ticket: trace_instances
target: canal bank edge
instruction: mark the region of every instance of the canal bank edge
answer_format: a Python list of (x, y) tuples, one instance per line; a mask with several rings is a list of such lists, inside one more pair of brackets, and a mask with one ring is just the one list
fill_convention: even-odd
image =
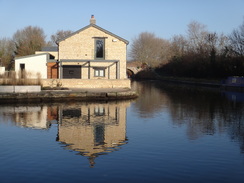
[(25, 103), (36, 102), (44, 102), (65, 101), (96, 101), (119, 100), (134, 99), (138, 97), (138, 96), (137, 92), (131, 90), (123, 91), (105, 91), (101, 92), (93, 91), (77, 91), (67, 90), (63, 91), (47, 90), (49, 91), (42, 90), (41, 92), (25, 93), (1, 93), (0, 96), (0, 102), (3, 104), (10, 103), (27, 102)]
[(201, 78), (203, 79), (197, 78), (175, 77), (176, 76), (163, 76), (153, 70), (142, 70), (144, 71), (140, 71), (134, 78), (131, 78), (136, 81), (147, 80), (156, 80), (169, 83), (179, 84), (183, 84), (195, 86), (209, 87), (214, 88), (218, 88), (222, 90), (229, 90), (233, 91), (244, 92), (244, 77), (242, 76), (230, 76), (226, 78), (222, 79), (207, 79)]

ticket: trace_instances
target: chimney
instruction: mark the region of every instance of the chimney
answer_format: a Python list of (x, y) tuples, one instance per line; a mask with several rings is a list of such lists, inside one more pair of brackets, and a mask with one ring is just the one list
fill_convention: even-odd
[(95, 15), (91, 15), (90, 24), (96, 24), (96, 20), (94, 16)]

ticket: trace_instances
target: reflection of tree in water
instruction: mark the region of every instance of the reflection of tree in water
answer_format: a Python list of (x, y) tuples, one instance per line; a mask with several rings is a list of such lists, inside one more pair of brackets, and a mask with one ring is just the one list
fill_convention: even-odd
[(165, 84), (157, 82), (153, 82), (140, 82), (136, 84), (140, 86), (138, 92), (142, 95), (138, 100), (136, 106), (139, 110), (143, 111), (142, 117), (148, 117), (158, 111), (166, 104), (170, 111), (174, 125), (187, 125), (187, 134), (190, 139), (196, 139), (203, 135), (213, 135), (216, 133), (228, 133), (232, 139), (240, 142), (242, 151), (244, 153), (244, 116), (242, 113), (244, 110), (244, 102), (235, 102), (228, 100), (226, 96), (216, 89), (211, 90), (207, 89), (181, 85), (179, 86), (171, 84)]
[(157, 88), (153, 85), (155, 85), (155, 82), (147, 81), (145, 82), (133, 82), (132, 84), (132, 88), (136, 89), (139, 94), (139, 97), (134, 105), (138, 113), (139, 111), (140, 116), (144, 118), (148, 118), (153, 117), (153, 115), (159, 111), (168, 103), (168, 99), (167, 94), (163, 92), (160, 88)]
[(243, 154), (244, 152), (244, 121), (243, 112), (244, 110), (243, 103), (235, 103), (235, 105), (234, 106), (232, 102), (232, 105), (230, 106), (231, 110), (231, 113), (226, 117), (226, 121), (228, 122), (230, 127), (228, 130), (229, 135), (230, 135), (232, 140), (238, 141), (241, 142), (241, 150)]
[(225, 96), (218, 91), (199, 89), (192, 87), (163, 87), (163, 90), (166, 91), (171, 101), (169, 106), (174, 123), (178, 125), (182, 124), (187, 125), (187, 133), (190, 139), (195, 139), (202, 135), (212, 135), (216, 133), (220, 133), (227, 132), (230, 134), (232, 139), (236, 139), (242, 144), (241, 146), (242, 152), (244, 149), (244, 117), (242, 113), (244, 109), (244, 103), (234, 103), (226, 98)]

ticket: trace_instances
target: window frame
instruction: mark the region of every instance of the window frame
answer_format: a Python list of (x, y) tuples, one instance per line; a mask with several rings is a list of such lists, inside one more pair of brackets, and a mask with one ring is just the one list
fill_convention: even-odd
[(97, 116), (105, 116), (105, 108), (103, 107), (95, 106), (94, 111), (94, 115)]
[[(95, 49), (94, 58), (97, 60), (105, 60), (105, 38), (95, 38), (94, 43), (94, 51)], [(97, 47), (98, 49), (97, 42), (98, 41), (102, 41), (103, 45), (102, 50), (103, 48), (102, 53), (102, 57), (98, 57), (97, 55), (98, 51)]]
[[(106, 68), (104, 67), (96, 67), (92, 68), (94, 69), (94, 77), (104, 77), (107, 75), (105, 74)], [(103, 73), (104, 74), (101, 74), (101, 70)]]

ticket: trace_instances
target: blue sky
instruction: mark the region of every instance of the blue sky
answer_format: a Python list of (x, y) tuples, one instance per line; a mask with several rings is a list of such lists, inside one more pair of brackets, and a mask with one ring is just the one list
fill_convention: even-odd
[(6, 37), (11, 38), (16, 31), (30, 25), (34, 26), (38, 26), (42, 28), (47, 36), (47, 39), (58, 30), (70, 30), (75, 31), (89, 24), (90, 15), (94, 14), (99, 26), (118, 35), (131, 42), (134, 37), (145, 31), (154, 33), (159, 37), (166, 39), (170, 39), (173, 35), (186, 34), (187, 26), (191, 21), (197, 21), (206, 25), (208, 30), (220, 33), (229, 34), (235, 28), (242, 24), (244, 17), (244, 0), (88, 0), (17, 0), (0, 0), (0, 38)]

